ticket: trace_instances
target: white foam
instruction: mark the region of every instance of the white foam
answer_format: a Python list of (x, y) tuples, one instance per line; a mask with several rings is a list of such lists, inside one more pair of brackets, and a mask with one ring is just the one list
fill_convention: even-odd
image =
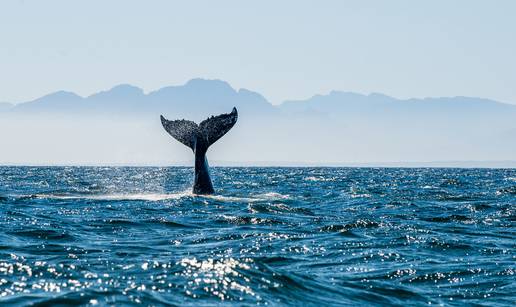
[(199, 197), (211, 199), (224, 202), (254, 202), (262, 200), (257, 198), (237, 197), (219, 195), (196, 195), (194, 196)]
[(79, 194), (75, 195), (66, 195), (44, 194), (38, 194), (34, 196), (41, 198), (52, 199), (71, 200), (75, 199), (96, 200), (132, 200), (155, 201), (170, 200), (179, 199), (184, 197), (195, 196), (190, 192), (181, 192), (179, 193), (160, 194), (156, 193), (134, 193), (104, 194), (82, 195)]
[(278, 193), (274, 192), (270, 192), (268, 193), (257, 195), (260, 197), (265, 198), (265, 200), (283, 199), (289, 199), (290, 197), (289, 195), (285, 195)]
[(316, 177), (314, 176), (308, 176), (310, 177), (305, 177), (304, 180), (309, 181), (317, 182), (321, 181), (322, 182), (330, 181), (334, 181), (337, 179), (333, 178), (325, 178), (321, 176)]
[(273, 192), (257, 195), (253, 197), (242, 197), (218, 195), (195, 195), (190, 190), (176, 193), (124, 193), (102, 194), (36, 194), (34, 197), (48, 199), (71, 200), (77, 199), (78, 200), (110, 200), (117, 201), (132, 200), (153, 201), (176, 200), (186, 197), (190, 197), (210, 199), (223, 202), (254, 202), (289, 198), (289, 196)]

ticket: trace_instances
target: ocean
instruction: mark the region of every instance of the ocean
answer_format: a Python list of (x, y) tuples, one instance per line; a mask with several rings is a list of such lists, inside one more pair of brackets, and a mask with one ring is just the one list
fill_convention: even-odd
[(183, 167), (0, 167), (0, 305), (147, 305), (206, 306), (210, 305), (327, 306), (353, 305), (357, 306), (394, 305), (510, 306), (516, 304), (516, 169), (364, 168), (335, 168), (211, 167), (216, 195), (196, 196), (191, 194), (193, 168)]

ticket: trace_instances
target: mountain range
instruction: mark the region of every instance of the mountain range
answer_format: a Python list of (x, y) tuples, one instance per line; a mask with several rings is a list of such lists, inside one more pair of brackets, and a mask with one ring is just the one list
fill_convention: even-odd
[(516, 160), (516, 106), (487, 99), (468, 97), (447, 97), (403, 100), (376, 93), (366, 95), (349, 92), (333, 91), (325, 95), (316, 95), (305, 100), (286, 101), (279, 105), (273, 105), (259, 93), (244, 89), (235, 90), (226, 82), (219, 80), (192, 79), (182, 86), (171, 86), (147, 93), (140, 88), (125, 84), (85, 97), (67, 91), (59, 91), (28, 102), (16, 104), (0, 103), (0, 141), (4, 144), (0, 164), (166, 164), (190, 160), (186, 148), (168, 137), (160, 127), (159, 114), (171, 119), (186, 118), (199, 121), (210, 115), (229, 112), (235, 105), (239, 112), (239, 121), (232, 132), (215, 144), (213, 150), (216, 159), (241, 163), (272, 161), (298, 162), (319, 164), (416, 162), (455, 161)]
[(78, 113), (92, 115), (126, 116), (147, 114), (168, 113), (178, 116), (194, 116), (199, 115), (199, 111), (208, 114), (229, 110), (234, 106), (246, 113), (258, 112), (269, 113), (276, 110), (264, 97), (257, 93), (245, 89), (235, 90), (226, 82), (218, 80), (193, 79), (181, 86), (170, 86), (145, 94), (141, 88), (126, 84), (119, 85), (108, 90), (99, 92), (86, 97), (82, 97), (72, 92), (62, 91), (55, 92), (31, 101), (14, 105), (0, 105), (0, 110), (16, 113), (35, 114), (74, 114)]

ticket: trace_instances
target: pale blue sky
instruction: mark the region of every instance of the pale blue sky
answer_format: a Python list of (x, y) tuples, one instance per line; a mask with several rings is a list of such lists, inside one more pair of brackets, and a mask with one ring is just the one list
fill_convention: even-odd
[(244, 87), (263, 93), (274, 104), (286, 99), (298, 99), (333, 90), (354, 91), (364, 93), (379, 92), (401, 98), (435, 96), (480, 96), (516, 104), (516, 1), (299, 1), (65, 1), (51, 0), (13, 1), (0, 1), (0, 101), (18, 102), (30, 100), (50, 92), (63, 89), (86, 95), (123, 83), (131, 83), (150, 91), (167, 85), (182, 84), (195, 77), (224, 79), (237, 88)]

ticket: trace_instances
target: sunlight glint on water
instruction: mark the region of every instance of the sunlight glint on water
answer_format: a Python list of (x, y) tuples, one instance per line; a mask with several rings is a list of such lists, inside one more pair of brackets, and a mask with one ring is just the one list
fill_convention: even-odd
[(191, 168), (159, 168), (1, 167), (0, 172), (0, 303), (96, 304), (129, 303), (192, 305), (220, 303), (235, 304), (343, 304), (375, 305), (396, 304), (468, 304), (509, 305), (516, 299), (515, 267), (516, 170), (472, 169), (298, 168), (213, 168), (214, 184), (219, 193), (212, 196), (195, 196), (190, 193), (192, 174)]

